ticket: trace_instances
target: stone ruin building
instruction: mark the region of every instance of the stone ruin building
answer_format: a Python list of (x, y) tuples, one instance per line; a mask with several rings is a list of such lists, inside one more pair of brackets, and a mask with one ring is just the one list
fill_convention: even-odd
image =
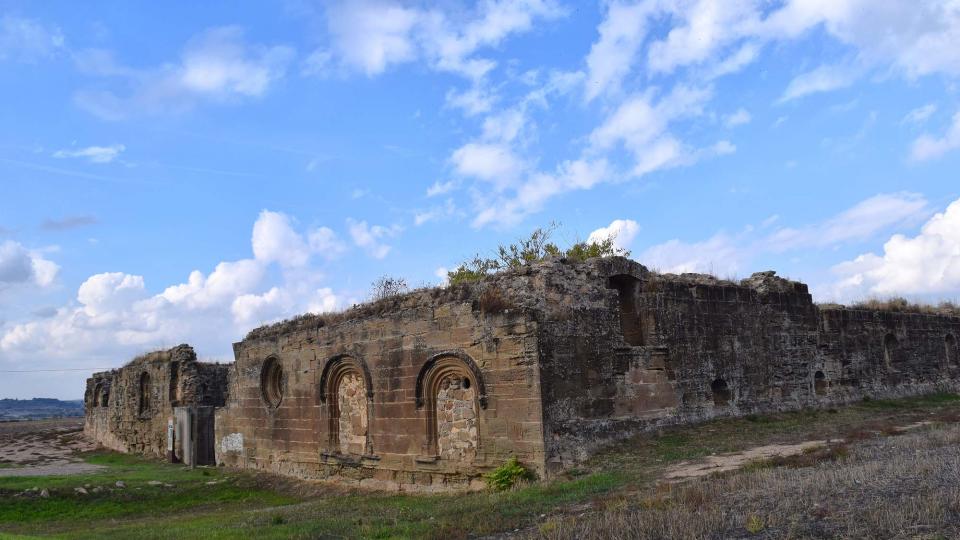
[(815, 305), (805, 285), (763, 271), (737, 283), (697, 274), (656, 274), (628, 258), (608, 257), (576, 263), (557, 258), (492, 275), (478, 282), (412, 292), (331, 315), (309, 315), (253, 330), (234, 347), (235, 363), (225, 365), (200, 363), (186, 345), (140, 357), (124, 367), (88, 379), (86, 433), (111, 449), (271, 472), (306, 479), (333, 479), (376, 488), (425, 491), (481, 486), (481, 475), (513, 457), (544, 478), (583, 460), (602, 445), (647, 430), (722, 416), (823, 407), (864, 399), (914, 395), (960, 387), (960, 317)]

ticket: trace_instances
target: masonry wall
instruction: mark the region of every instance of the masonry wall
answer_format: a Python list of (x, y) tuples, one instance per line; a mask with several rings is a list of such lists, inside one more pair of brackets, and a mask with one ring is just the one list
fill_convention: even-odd
[(548, 303), (541, 325), (541, 369), (548, 468), (554, 470), (576, 463), (604, 443), (664, 425), (693, 422), (716, 416), (819, 407), (871, 397), (904, 396), (957, 387), (956, 351), (947, 359), (960, 331), (960, 319), (941, 316), (839, 309), (820, 311), (813, 303), (805, 285), (776, 277), (773, 272), (758, 273), (737, 284), (702, 275), (656, 275), (634, 262), (616, 258), (552, 269), (544, 278), (558, 283), (547, 286), (560, 296)]
[(136, 358), (120, 369), (97, 373), (87, 380), (85, 396), (85, 435), (105, 447), (117, 451), (164, 457), (167, 452), (167, 423), (173, 416), (173, 407), (190, 405), (221, 406), (225, 401), (227, 365), (197, 362), (195, 351), (189, 345), (181, 345), (168, 350), (153, 352)]
[(329, 479), (382, 489), (429, 491), (482, 486), (479, 476), (513, 456), (542, 476), (576, 464), (604, 444), (661, 426), (695, 422), (714, 417), (837, 405), (869, 397), (897, 397), (960, 388), (960, 317), (816, 307), (805, 285), (763, 271), (736, 283), (698, 274), (660, 275), (629, 259), (615, 257), (572, 263), (556, 258), (502, 272), (474, 284), (426, 290), (355, 307), (337, 316), (308, 316), (255, 330), (234, 346), (235, 362), (229, 366), (198, 363), (192, 349), (185, 345), (139, 357), (122, 369), (96, 374), (88, 380), (86, 432), (105, 446), (122, 451), (164, 456), (167, 420), (178, 405), (215, 406), (215, 455), (217, 463), (310, 479)]
[(529, 314), (510, 303), (513, 276), (499, 276), (480, 285), (454, 287), (411, 294), (348, 312), (337, 320), (312, 317), (256, 331), (234, 347), (236, 359), (229, 376), (230, 398), (216, 416), (217, 461), (228, 466), (265, 470), (302, 478), (333, 479), (377, 488), (426, 491), (483, 485), (478, 476), (514, 455), (542, 474), (544, 457), (537, 359), (537, 325)]

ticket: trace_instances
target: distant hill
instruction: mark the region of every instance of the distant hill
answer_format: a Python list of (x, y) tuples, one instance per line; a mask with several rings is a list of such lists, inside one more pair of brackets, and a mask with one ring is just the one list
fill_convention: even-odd
[(0, 421), (37, 419), (61, 417), (81, 417), (85, 414), (83, 400), (61, 400), (50, 398), (34, 398), (29, 400), (9, 399), (0, 399)]

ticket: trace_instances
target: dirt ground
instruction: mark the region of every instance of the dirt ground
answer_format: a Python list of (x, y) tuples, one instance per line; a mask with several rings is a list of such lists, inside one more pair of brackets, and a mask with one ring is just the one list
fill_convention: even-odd
[(86, 440), (82, 435), (83, 419), (78, 418), (0, 423), (0, 476), (42, 476), (89, 473), (99, 470), (103, 466), (85, 463), (78, 457), (78, 453), (95, 449), (96, 445)]

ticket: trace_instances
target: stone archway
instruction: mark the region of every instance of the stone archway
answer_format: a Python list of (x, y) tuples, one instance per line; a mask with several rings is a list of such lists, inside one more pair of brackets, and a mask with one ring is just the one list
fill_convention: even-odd
[(419, 407), (425, 410), (425, 433), (424, 454), (445, 460), (466, 463), (474, 462), (480, 446), (480, 409), (486, 407), (485, 387), (478, 368), (470, 357), (461, 353), (445, 353), (433, 357), (424, 365), (418, 377), (417, 392), (417, 402)]

